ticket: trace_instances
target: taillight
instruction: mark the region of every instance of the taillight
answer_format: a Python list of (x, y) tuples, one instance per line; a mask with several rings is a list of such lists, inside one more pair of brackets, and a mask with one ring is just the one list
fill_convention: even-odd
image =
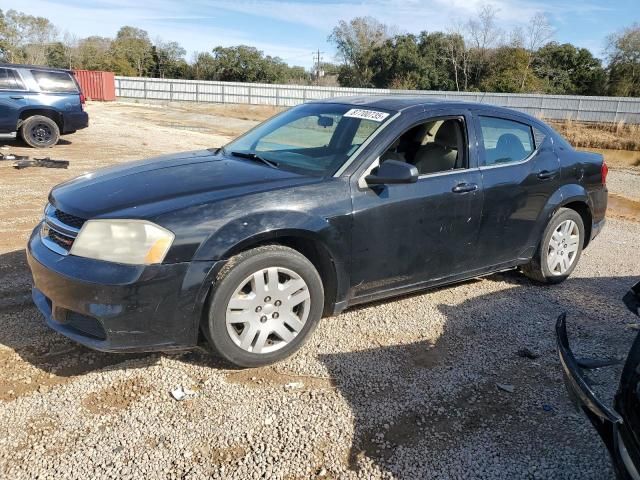
[(601, 179), (602, 185), (606, 185), (606, 180), (608, 173), (608, 167), (604, 159), (601, 168)]
[(86, 100), (85, 96), (81, 91), (80, 96), (80, 100), (81, 106), (83, 109), (86, 102)]

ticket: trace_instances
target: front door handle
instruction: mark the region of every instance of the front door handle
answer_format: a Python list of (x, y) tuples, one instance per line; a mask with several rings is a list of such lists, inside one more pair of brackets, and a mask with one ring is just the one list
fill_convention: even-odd
[(552, 179), (553, 178), (557, 175), (558, 171), (556, 170), (551, 171), (545, 170), (541, 170), (537, 175), (538, 178), (542, 180)]
[(10, 98), (16, 100), (24, 99), (24, 97), (19, 95), (11, 95)]
[(474, 183), (460, 183), (452, 188), (452, 192), (457, 193), (465, 193), (474, 191), (478, 189), (478, 185)]

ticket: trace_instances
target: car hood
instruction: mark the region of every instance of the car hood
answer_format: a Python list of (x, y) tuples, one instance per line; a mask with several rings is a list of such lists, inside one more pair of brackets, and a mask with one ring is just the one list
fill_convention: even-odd
[(196, 203), (319, 181), (317, 177), (305, 176), (234, 157), (226, 157), (209, 150), (204, 150), (163, 156), (104, 169), (89, 173), (57, 186), (50, 193), (49, 201), (57, 208), (67, 213), (87, 219), (103, 216), (108, 217), (116, 213), (126, 214), (128, 218), (142, 218)]

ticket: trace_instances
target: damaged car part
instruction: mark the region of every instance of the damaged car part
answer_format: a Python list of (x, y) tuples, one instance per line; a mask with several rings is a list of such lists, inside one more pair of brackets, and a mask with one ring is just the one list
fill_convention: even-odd
[(43, 158), (35, 158), (31, 160), (19, 160), (14, 163), (13, 166), (16, 169), (22, 169), (30, 167), (55, 168), (61, 168), (65, 169), (69, 167), (70, 162), (66, 160), (54, 160), (48, 157)]
[[(613, 408), (606, 405), (598, 398), (570, 348), (566, 325), (566, 313), (558, 317), (556, 327), (557, 347), (568, 393), (576, 408), (584, 412), (595, 428), (605, 444), (611, 456), (617, 477), (622, 480), (640, 480), (640, 333), (636, 338), (627, 357), (614, 403)], [(624, 302), (634, 314), (639, 315), (640, 295), (640, 281), (624, 296)]]

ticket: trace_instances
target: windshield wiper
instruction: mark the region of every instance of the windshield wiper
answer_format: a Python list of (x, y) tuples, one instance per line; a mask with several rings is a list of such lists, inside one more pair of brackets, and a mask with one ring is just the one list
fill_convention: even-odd
[(257, 154), (253, 152), (247, 152), (231, 151), (230, 153), (231, 155), (256, 161), (260, 162), (273, 168), (278, 168), (278, 163), (264, 158)]

